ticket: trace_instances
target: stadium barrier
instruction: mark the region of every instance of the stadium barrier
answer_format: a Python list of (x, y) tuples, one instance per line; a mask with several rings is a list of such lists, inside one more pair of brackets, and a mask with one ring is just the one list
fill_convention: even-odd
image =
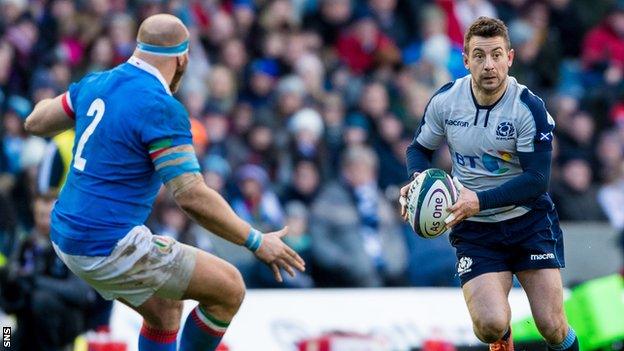
[[(347, 348), (348, 350), (411, 351), (430, 339), (445, 340), (455, 345), (482, 345), (473, 335), (471, 322), (460, 290), (455, 288), (408, 288), (404, 289), (327, 289), (305, 290), (249, 290), (239, 313), (232, 323), (224, 340), (232, 351), (300, 351), (294, 346), (303, 341), (317, 338), (332, 332), (355, 333), (369, 338), (371, 348)], [(111, 330), (114, 337), (128, 343), (128, 351), (135, 351), (142, 319), (137, 314), (124, 305), (115, 302), (112, 319)], [(509, 296), (514, 316), (528, 316), (531, 310), (523, 292), (514, 288)], [(364, 345), (365, 340), (352, 337), (339, 340), (345, 345)], [(195, 303), (187, 301), (184, 308), (185, 316), (194, 307)]]
[(618, 272), (624, 267), (624, 263), (622, 255), (622, 250), (619, 245), (618, 236), (620, 234), (606, 223), (598, 222), (580, 222), (576, 223), (563, 223), (562, 227), (565, 243), (566, 269), (562, 270), (562, 276), (565, 287), (572, 287), (577, 284)]

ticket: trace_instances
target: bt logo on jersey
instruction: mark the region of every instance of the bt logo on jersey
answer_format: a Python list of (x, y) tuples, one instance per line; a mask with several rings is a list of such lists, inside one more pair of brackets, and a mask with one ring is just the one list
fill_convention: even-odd
[[(511, 162), (512, 156), (510, 153), (502, 151), (496, 151), (497, 156), (493, 156), (489, 154), (485, 153), (480, 157), (476, 156), (463, 155), (455, 151), (455, 160), (458, 165), (473, 168), (477, 168), (477, 161), (481, 161), (482, 167), (491, 172), (498, 175), (508, 172), (510, 168), (504, 166), (504, 162)], [(494, 150), (487, 150), (491, 152)]]
[(455, 152), (456, 163), (462, 166), (466, 166), (472, 168), (476, 168), (476, 160), (478, 160), (481, 158), (478, 156), (472, 156), (459, 154), (458, 152)]

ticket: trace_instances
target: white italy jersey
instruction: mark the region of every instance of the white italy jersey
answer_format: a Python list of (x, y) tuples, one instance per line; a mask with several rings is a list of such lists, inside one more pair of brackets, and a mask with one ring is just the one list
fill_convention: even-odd
[[(494, 188), (521, 174), (523, 170), (516, 153), (550, 150), (553, 136), (554, 121), (547, 111), (542, 100), (516, 81), (512, 76), (507, 78), (507, 88), (503, 96), (491, 106), (479, 106), (474, 97), (471, 86), (471, 76), (468, 75), (444, 86), (433, 96), (428, 105), (416, 141), (428, 149), (436, 150), (445, 139), (449, 147), (453, 163), (452, 175), (457, 177), (464, 186), (476, 192)], [(520, 216), (531, 209), (527, 206), (513, 206), (484, 210), (468, 220), (484, 222), (496, 222)]]

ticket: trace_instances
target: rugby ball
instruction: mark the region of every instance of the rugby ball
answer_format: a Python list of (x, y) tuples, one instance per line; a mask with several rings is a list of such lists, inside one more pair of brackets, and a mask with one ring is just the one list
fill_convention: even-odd
[(447, 208), (451, 206), (457, 201), (458, 193), (451, 178), (444, 170), (432, 168), (420, 173), (411, 184), (407, 196), (407, 211), (409, 224), (418, 235), (424, 238), (434, 238), (442, 234), (446, 231), (445, 220), (448, 216)]

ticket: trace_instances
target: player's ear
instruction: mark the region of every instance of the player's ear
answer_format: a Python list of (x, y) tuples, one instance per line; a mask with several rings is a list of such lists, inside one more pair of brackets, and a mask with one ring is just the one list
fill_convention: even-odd
[(510, 49), (508, 52), (508, 67), (511, 67), (513, 63), (513, 60), (515, 56), (515, 52), (514, 49)]
[(468, 70), (469, 70), (468, 59), (468, 57), (466, 53), (464, 52), (462, 52), (462, 57), (464, 65), (464, 67)]

